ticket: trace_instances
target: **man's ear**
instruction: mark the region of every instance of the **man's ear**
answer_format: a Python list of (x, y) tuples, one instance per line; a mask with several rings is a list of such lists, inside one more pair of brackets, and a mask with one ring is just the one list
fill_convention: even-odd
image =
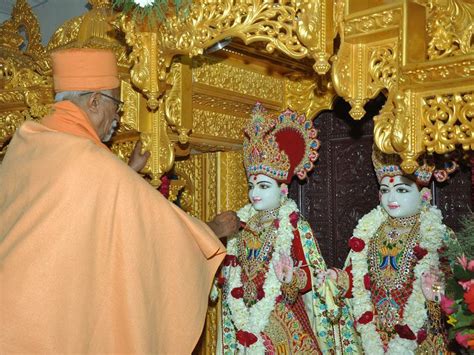
[(90, 111), (91, 112), (96, 113), (99, 111), (99, 107), (101, 96), (99, 93), (96, 92), (92, 94), (91, 95), (87, 101), (87, 106)]

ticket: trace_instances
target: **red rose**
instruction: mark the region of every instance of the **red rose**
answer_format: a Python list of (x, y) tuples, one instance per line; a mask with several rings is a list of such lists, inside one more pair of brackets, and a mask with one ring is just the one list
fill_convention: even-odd
[(416, 337), (418, 345), (419, 344), (421, 344), (427, 337), (427, 331), (425, 329), (421, 328), (417, 333), (417, 337)]
[(280, 221), (279, 219), (275, 219), (273, 222), (275, 228), (278, 229), (280, 225)]
[(290, 223), (292, 224), (293, 228), (297, 228), (297, 224), (299, 220), (299, 214), (297, 212), (293, 211), (289, 216)]
[(353, 237), (350, 238), (348, 243), (350, 248), (354, 251), (357, 252), (359, 252), (363, 250), (365, 246), (365, 242), (361, 239), (353, 236)]
[(225, 278), (221, 275), (219, 275), (217, 279), (217, 285), (222, 288), (222, 287), (225, 283)]
[(410, 340), (416, 340), (417, 338), (413, 332), (408, 325), (404, 325), (396, 324), (394, 328), (398, 335), (402, 338)]
[(371, 282), (369, 274), (367, 274), (369, 273), (365, 274), (363, 279), (365, 288), (366, 290), (370, 290), (371, 288)]
[(424, 259), (422, 258), (428, 253), (427, 250), (421, 247), (417, 244), (414, 248), (413, 250), (414, 254), (418, 260)]
[(244, 330), (240, 330), (236, 332), (236, 337), (239, 343), (246, 347), (248, 347), (254, 343), (258, 340), (257, 336), (249, 332), (243, 331)]
[(263, 289), (264, 288), (258, 288), (257, 291), (257, 300), (260, 300), (264, 298), (265, 297), (265, 293)]
[(239, 299), (243, 297), (244, 293), (243, 288), (241, 287), (236, 288), (232, 289), (231, 294), (234, 298)]
[(368, 311), (364, 313), (363, 313), (359, 319), (358, 318), (358, 323), (362, 324), (366, 324), (370, 323), (373, 319), (373, 312), (369, 311)]
[(170, 179), (168, 176), (164, 175), (163, 175), (160, 180), (161, 180), (161, 184), (159, 188), (158, 187), (158, 191), (162, 193), (162, 194), (165, 198), (169, 198), (170, 186)]
[(474, 287), (470, 287), (468, 291), (464, 293), (464, 299), (467, 305), (470, 312), (474, 313)]
[(226, 255), (223, 262), (225, 266), (230, 266), (234, 267), (237, 266), (238, 262), (236, 256), (232, 255)]

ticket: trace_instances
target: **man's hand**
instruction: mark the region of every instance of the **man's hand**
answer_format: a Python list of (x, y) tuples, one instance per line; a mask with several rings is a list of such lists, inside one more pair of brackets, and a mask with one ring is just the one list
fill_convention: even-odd
[(141, 171), (145, 166), (150, 156), (150, 152), (148, 151), (147, 151), (142, 154), (141, 152), (142, 146), (142, 142), (139, 140), (135, 145), (134, 149), (130, 157), (128, 164), (131, 168), (137, 172)]
[(213, 220), (206, 224), (211, 228), (218, 238), (223, 238), (235, 234), (239, 230), (240, 226), (240, 220), (234, 211), (227, 211), (217, 215)]

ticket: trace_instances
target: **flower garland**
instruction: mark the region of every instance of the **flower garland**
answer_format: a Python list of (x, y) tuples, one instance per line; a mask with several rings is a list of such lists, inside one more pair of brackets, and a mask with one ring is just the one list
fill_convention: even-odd
[[(439, 268), (438, 250), (442, 245), (442, 239), (446, 232), (446, 226), (442, 224), (442, 213), (435, 207), (431, 206), (422, 209), (420, 216), (420, 240), (418, 250), (424, 251), (420, 255), (420, 259), (414, 269), (415, 280), (413, 290), (407, 301), (404, 312), (404, 325), (399, 325), (400, 332), (388, 343), (387, 354), (405, 354), (414, 353), (417, 347), (416, 335), (427, 321), (427, 312), (425, 308), (425, 299), (421, 287), (421, 275), (433, 268)], [(371, 239), (387, 216), (386, 212), (379, 206), (360, 219), (349, 244), (355, 245), (350, 252), (350, 256), (352, 264), (353, 282), (353, 304), (354, 316), (358, 320), (357, 329), (361, 336), (365, 352), (376, 355), (385, 353), (382, 341), (377, 332), (373, 315), (373, 307), (369, 291), (365, 288), (364, 281), (368, 274), (368, 246)], [(405, 333), (402, 338), (399, 333)]]
[[(242, 287), (241, 275), (242, 269), (240, 265), (229, 266), (228, 280), (229, 284), (227, 298), (232, 320), (237, 330), (237, 339), (239, 339), (239, 333), (246, 335), (252, 339), (253, 343), (244, 345), (239, 342), (237, 347), (243, 351), (246, 349), (249, 353), (262, 354), (266, 351), (260, 334), (266, 328), (271, 313), (274, 309), (276, 303), (276, 299), (281, 295), (281, 284), (277, 277), (273, 267), (269, 267), (266, 276), (263, 287), (264, 293), (264, 297), (249, 308), (246, 306), (242, 298), (235, 298), (230, 294), (233, 289)], [(281, 254), (287, 254), (291, 247), (293, 236), (293, 227), (289, 216), (294, 212), (299, 213), (296, 204), (293, 200), (289, 199), (280, 207), (278, 217), (279, 221), (278, 234), (271, 257), (271, 261), (278, 262)], [(242, 221), (246, 222), (257, 212), (250, 203), (237, 212), (238, 216)], [(234, 238), (228, 242), (227, 250), (227, 254), (237, 257), (238, 251), (238, 239)]]

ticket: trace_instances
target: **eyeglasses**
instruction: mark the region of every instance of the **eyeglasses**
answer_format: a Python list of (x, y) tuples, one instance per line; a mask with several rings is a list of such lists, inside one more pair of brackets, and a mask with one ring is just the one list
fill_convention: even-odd
[[(111, 100), (118, 105), (117, 106), (116, 112), (117, 114), (123, 111), (124, 102), (115, 98), (111, 96), (101, 92), (97, 92), (99, 94)], [(81, 96), (92, 94), (96, 92), (84, 92), (78, 95)]]

